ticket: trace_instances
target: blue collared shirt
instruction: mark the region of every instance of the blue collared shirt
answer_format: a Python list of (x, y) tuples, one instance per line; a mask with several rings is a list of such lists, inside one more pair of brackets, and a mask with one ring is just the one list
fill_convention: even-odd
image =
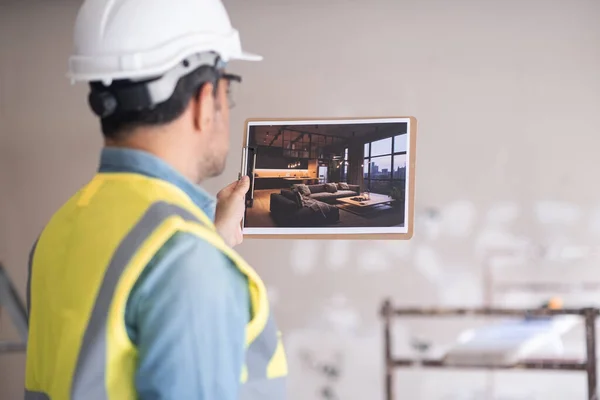
[[(195, 236), (185, 233), (178, 233), (168, 241), (147, 266), (131, 292), (125, 314), (125, 320), (129, 336), (138, 349), (138, 361), (135, 379), (135, 385), (140, 399), (238, 400), (238, 389), (245, 352), (245, 331), (250, 309), (247, 279), (219, 250)], [(168, 181), (183, 190), (210, 218), (214, 219), (216, 200), (199, 187), (188, 180), (162, 160), (146, 152), (128, 149), (104, 148), (101, 155), (100, 172), (133, 172)]]

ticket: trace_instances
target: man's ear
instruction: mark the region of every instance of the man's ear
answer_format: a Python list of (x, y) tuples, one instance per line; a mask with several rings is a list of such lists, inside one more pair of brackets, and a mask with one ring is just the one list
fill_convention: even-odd
[(196, 100), (194, 106), (194, 127), (197, 131), (202, 132), (209, 130), (211, 125), (213, 124), (214, 112), (214, 103), (215, 101), (213, 93), (214, 87), (212, 83), (207, 83), (202, 86), (196, 97)]

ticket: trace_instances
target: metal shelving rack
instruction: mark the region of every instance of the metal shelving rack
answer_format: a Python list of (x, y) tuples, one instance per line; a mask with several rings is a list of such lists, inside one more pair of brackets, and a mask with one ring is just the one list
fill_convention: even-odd
[[(483, 292), (483, 305), (487, 307), (493, 307), (497, 303), (496, 299), (497, 295), (504, 295), (517, 293), (540, 294), (565, 295), (588, 293), (596, 294), (600, 289), (600, 281), (591, 281), (587, 279), (580, 281), (562, 282), (564, 281), (557, 282), (533, 280), (531, 281), (511, 281), (504, 279), (499, 282), (495, 273), (494, 260), (500, 258), (507, 257), (505, 258), (517, 257), (521, 255), (518, 251), (497, 251), (491, 253), (486, 256), (483, 262), (482, 284)], [(540, 266), (546, 262), (538, 257), (529, 257), (520, 265), (533, 265)]]
[[(483, 307), (485, 308), (397, 308), (392, 305), (392, 301), (388, 299), (384, 301), (380, 311), (384, 321), (385, 386), (386, 400), (395, 400), (395, 387), (393, 381), (393, 371), (397, 368), (419, 365), (428, 368), (449, 368), (472, 369), (501, 370), (541, 370), (564, 371), (576, 371), (587, 372), (587, 400), (598, 400), (597, 389), (596, 329), (595, 324), (600, 311), (596, 308), (568, 309), (516, 309)], [(584, 318), (585, 324), (586, 359), (579, 361), (570, 361), (559, 359), (538, 360), (534, 359), (520, 361), (514, 364), (498, 365), (475, 364), (471, 365), (453, 365), (446, 362), (442, 359), (425, 359), (421, 360), (406, 358), (395, 358), (392, 351), (391, 330), (392, 319), (396, 317), (440, 317), (495, 316), (516, 317), (553, 316), (557, 315), (576, 315)]]
[(5, 353), (20, 352), (25, 351), (28, 332), (27, 314), (25, 306), (20, 299), (16, 289), (12, 284), (2, 264), (0, 264), (0, 310), (7, 310), (21, 338), (22, 342), (12, 342), (0, 341), (0, 354)]

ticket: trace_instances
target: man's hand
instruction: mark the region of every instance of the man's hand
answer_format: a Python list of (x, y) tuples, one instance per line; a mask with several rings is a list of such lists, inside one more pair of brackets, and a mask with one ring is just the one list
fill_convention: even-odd
[(239, 181), (235, 181), (220, 191), (217, 195), (217, 202), (215, 218), (215, 225), (218, 232), (229, 246), (233, 247), (242, 243), (243, 237), (241, 223), (245, 210), (245, 196), (249, 189), (250, 181), (248, 176), (243, 176)]

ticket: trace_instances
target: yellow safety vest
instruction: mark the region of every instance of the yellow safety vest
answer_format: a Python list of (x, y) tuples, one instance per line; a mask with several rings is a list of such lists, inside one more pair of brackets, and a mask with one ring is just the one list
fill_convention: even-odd
[(137, 350), (127, 334), (124, 316), (129, 294), (146, 265), (175, 232), (189, 232), (210, 243), (224, 253), (248, 279), (252, 315), (246, 329), (246, 361), (241, 373), (240, 398), (246, 400), (279, 400), (285, 398), (285, 380), (287, 364), (281, 338), (270, 311), (265, 286), (257, 274), (236, 252), (226, 245), (216, 231), (212, 222), (183, 191), (168, 182), (132, 173), (99, 173), (53, 216), (38, 239), (31, 262), (30, 293), (30, 320), (26, 368), (26, 400), (107, 399), (124, 400), (137, 398), (134, 382)]

